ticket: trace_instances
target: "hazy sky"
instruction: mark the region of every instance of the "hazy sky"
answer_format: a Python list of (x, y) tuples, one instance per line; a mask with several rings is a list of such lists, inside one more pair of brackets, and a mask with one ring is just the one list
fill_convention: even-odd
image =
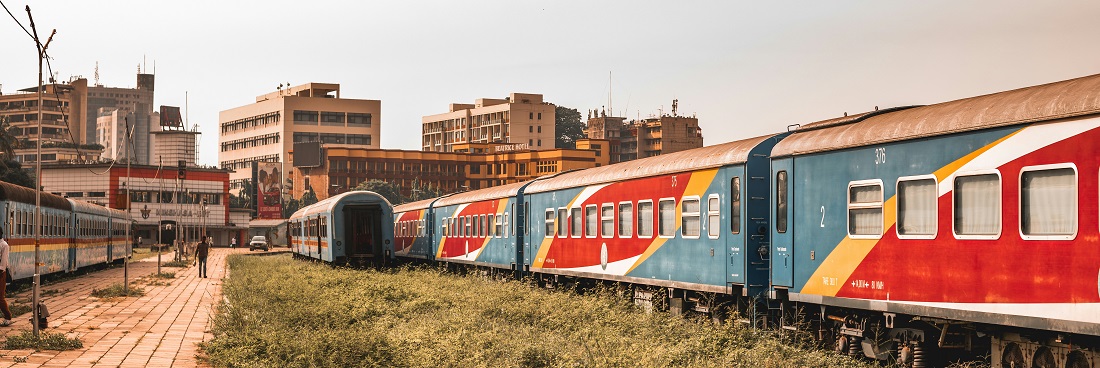
[[(203, 131), (200, 163), (217, 164), (217, 112), (254, 102), (255, 96), (271, 92), (281, 83), (340, 83), (342, 97), (382, 100), (382, 148), (419, 149), (421, 117), (445, 112), (450, 102), (470, 103), (481, 97), (502, 98), (512, 92), (542, 93), (548, 102), (585, 111), (606, 105), (610, 88), (615, 115), (633, 118), (670, 110), (672, 99), (679, 99), (681, 115), (698, 115), (707, 146), (783, 130), (790, 124), (801, 124), (881, 107), (934, 103), (1100, 73), (1100, 1), (815, 1), (793, 2), (735, 1), (692, 2), (610, 1), (347, 1), (31, 1), (39, 34), (58, 32), (49, 50), (60, 81), (78, 74), (92, 80), (97, 60), (101, 85), (133, 88), (138, 65), (144, 60), (149, 73), (156, 64), (156, 105), (185, 106), (185, 91), (189, 92), (189, 121)], [(0, 83), (5, 93), (35, 85), (37, 69), (34, 44), (8, 15), (0, 12)], [(27, 26), (26, 0), (0, 0)]]

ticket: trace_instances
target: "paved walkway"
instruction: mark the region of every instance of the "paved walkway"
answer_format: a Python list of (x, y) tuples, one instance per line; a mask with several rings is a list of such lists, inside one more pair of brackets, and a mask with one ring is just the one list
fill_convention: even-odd
[[(210, 254), (207, 278), (198, 278), (197, 267), (177, 268), (163, 267), (162, 272), (176, 272), (174, 279), (159, 279), (151, 277), (156, 273), (156, 256), (130, 263), (129, 274), (131, 285), (143, 288), (146, 296), (108, 299), (101, 299), (90, 296), (93, 289), (103, 289), (123, 280), (123, 267), (95, 272), (71, 279), (42, 285), (43, 301), (50, 313), (48, 333), (63, 333), (81, 340), (85, 348), (69, 351), (0, 350), (0, 367), (63, 367), (67, 366), (134, 367), (185, 367), (206, 366), (199, 360), (197, 343), (211, 339), (212, 319), (216, 302), (221, 299), (221, 281), (227, 274), (225, 259), (228, 254), (249, 252), (241, 249), (214, 248)], [(16, 335), (32, 329), (28, 312), (14, 318), (14, 326), (0, 329), (0, 336)], [(7, 301), (30, 306), (30, 291), (24, 291)], [(162, 260), (172, 260), (172, 253), (164, 253)]]

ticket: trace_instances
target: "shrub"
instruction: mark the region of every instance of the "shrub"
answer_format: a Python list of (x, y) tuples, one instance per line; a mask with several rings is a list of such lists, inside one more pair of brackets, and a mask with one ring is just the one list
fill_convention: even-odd
[(8, 336), (4, 343), (3, 347), (8, 350), (27, 349), (33, 349), (37, 351), (46, 350), (55, 350), (60, 351), (80, 349), (83, 348), (82, 341), (76, 338), (71, 338), (61, 333), (52, 333), (44, 331), (40, 331), (40, 336), (36, 338), (32, 331), (23, 331), (20, 335)]
[(134, 285), (131, 285), (125, 289), (121, 283), (115, 283), (103, 289), (92, 289), (91, 296), (99, 298), (108, 298), (134, 296), (143, 296), (145, 294), (143, 289)]

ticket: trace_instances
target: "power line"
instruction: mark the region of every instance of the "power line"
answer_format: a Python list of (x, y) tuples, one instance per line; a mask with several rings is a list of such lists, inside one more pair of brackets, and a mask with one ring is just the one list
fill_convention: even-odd
[(0, 4), (11, 17), (24, 31), (33, 41), (34, 37), (29, 30), (28, 32), (26, 27), (22, 25), (20, 21), (14, 16), (3, 2), (4, 1), (0, 1)]

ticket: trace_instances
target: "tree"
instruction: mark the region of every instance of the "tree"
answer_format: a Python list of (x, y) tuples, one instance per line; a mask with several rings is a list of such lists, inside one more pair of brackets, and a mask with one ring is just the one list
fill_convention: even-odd
[(288, 218), (296, 212), (301, 208), (300, 203), (298, 199), (291, 198), (284, 203), (283, 212), (283, 218)]
[(247, 179), (241, 182), (242, 186), (239, 195), (230, 194), (230, 206), (238, 208), (251, 208), (251, 201), (254, 191), (251, 179)]
[(562, 149), (574, 149), (576, 146), (576, 140), (586, 137), (584, 131), (586, 127), (578, 110), (561, 106), (556, 106), (555, 112), (556, 116), (555, 120), (555, 129), (557, 137), (555, 139), (555, 148)]
[(393, 205), (405, 203), (404, 198), (400, 192), (400, 188), (395, 184), (388, 182), (374, 179), (360, 183), (354, 190), (365, 190), (377, 193), (387, 199)]
[(433, 198), (441, 196), (443, 191), (430, 185), (424, 185), (418, 178), (414, 178), (410, 195), (407, 199), (410, 202)]
[(27, 171), (22, 169), (21, 164), (17, 161), (5, 159), (0, 161), (0, 180), (5, 182), (30, 188), (35, 188), (35, 180)]
[(307, 187), (298, 203), (300, 208), (306, 207), (316, 203), (319, 201), (311, 185)]

